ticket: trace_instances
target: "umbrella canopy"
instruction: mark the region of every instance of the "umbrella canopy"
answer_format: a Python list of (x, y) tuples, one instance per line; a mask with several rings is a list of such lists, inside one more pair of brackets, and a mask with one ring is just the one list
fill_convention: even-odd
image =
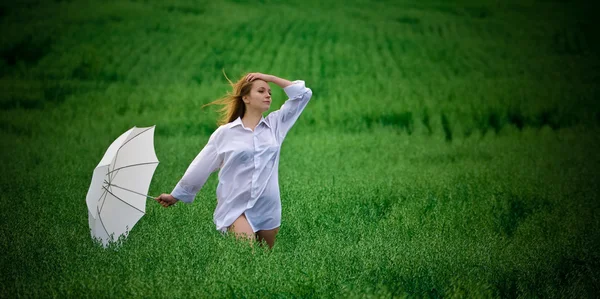
[(142, 128), (134, 127), (121, 135), (112, 143), (97, 166), (94, 170), (91, 184), (87, 194), (86, 201), (88, 209), (89, 225), (92, 238), (100, 239), (105, 247), (112, 241), (116, 241), (123, 234), (126, 238), (128, 233), (145, 213), (146, 197), (155, 198), (147, 195), (152, 177), (159, 162), (156, 156), (154, 148), (154, 126)]

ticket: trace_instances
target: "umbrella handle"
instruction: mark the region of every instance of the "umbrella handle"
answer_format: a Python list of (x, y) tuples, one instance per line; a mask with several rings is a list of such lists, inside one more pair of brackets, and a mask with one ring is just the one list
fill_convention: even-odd
[(139, 195), (141, 195), (151, 199), (155, 199), (157, 197), (153, 197), (145, 194), (139, 193), (135, 191), (112, 184), (105, 181), (109, 186), (113, 186), (130, 192), (135, 193)]

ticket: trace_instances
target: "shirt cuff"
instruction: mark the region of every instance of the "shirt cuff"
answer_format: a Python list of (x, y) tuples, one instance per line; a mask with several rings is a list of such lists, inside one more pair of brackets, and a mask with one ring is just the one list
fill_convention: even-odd
[(186, 191), (182, 186), (178, 183), (175, 187), (171, 193), (171, 195), (179, 201), (181, 201), (187, 203), (192, 203), (194, 199), (195, 196)]
[(285, 92), (289, 99), (293, 99), (303, 94), (303, 93), (305, 89), (305, 81), (301, 80), (297, 80), (292, 82), (292, 84), (284, 88), (284, 92)]

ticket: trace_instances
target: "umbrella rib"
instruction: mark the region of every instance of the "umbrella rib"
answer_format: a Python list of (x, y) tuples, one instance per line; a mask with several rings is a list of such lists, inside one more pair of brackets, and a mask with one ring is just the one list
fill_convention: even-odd
[(102, 219), (100, 212), (99, 210), (98, 213), (98, 217), (108, 237), (110, 237), (110, 235), (103, 222)]
[(133, 193), (147, 197), (153, 199), (157, 198), (152, 196), (151, 196), (134, 191), (114, 184), (111, 184), (105, 180), (104, 182), (108, 184), (110, 186), (116, 187)]
[(111, 174), (112, 172), (117, 171), (121, 169), (137, 166), (152, 164), (157, 164), (160, 162), (145, 162), (147, 163), (143, 163), (133, 164), (121, 167), (108, 172), (107, 174)]
[(140, 210), (134, 206), (126, 202), (120, 198), (110, 191), (105, 187), (104, 186), (102, 187), (108, 191), (108, 193), (109, 193), (124, 203), (139, 211), (144, 214), (146, 213)]
[(117, 151), (117, 152), (126, 144), (130, 141), (137, 137), (138, 136), (144, 133), (153, 128), (154, 127), (150, 127), (145, 130), (137, 134), (130, 139), (125, 142), (121, 145)]
[[(108, 181), (109, 185), (111, 181), (112, 183), (112, 179), (113, 181), (118, 173), (118, 171), (117, 169), (113, 176), (111, 178), (112, 171), (109, 171), (107, 174), (109, 178), (109, 183)], [(114, 168), (113, 171), (115, 171)]]
[(102, 201), (102, 205), (99, 210), (98, 213), (99, 216), (100, 214), (100, 213), (102, 210), (106, 200), (107, 192), (109, 190), (105, 190), (103, 194), (104, 196), (104, 200)]
[(104, 196), (105, 196), (106, 192), (107, 191), (103, 191), (103, 192), (100, 197), (99, 197), (97, 201), (100, 202), (100, 199), (101, 201)]

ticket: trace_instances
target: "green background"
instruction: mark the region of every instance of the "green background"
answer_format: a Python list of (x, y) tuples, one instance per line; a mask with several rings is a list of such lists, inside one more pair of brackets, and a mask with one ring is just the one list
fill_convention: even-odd
[[(0, 137), (2, 174), (0, 181), (0, 294), (33, 297), (206, 297), (369, 297), (595, 297), (600, 291), (600, 258), (598, 185), (600, 122), (598, 41), (595, 6), (584, 1), (262, 1), (21, 1), (17, 4), (0, 4)], [(191, 205), (179, 204), (167, 210), (149, 200), (145, 214), (122, 244), (105, 249), (91, 241), (85, 199), (93, 170), (112, 141), (130, 128), (156, 125), (155, 148), (160, 161), (148, 194), (169, 193), (216, 128), (217, 111), (201, 106), (225, 94), (230, 88), (222, 70), (234, 81), (247, 72), (267, 73), (290, 80), (304, 80), (314, 96), (283, 143), (279, 170), (283, 220), (273, 251), (258, 249), (253, 256), (247, 244), (218, 234), (212, 221), (217, 177), (214, 173)], [(272, 112), (286, 100), (283, 90), (271, 83), (273, 94)]]

